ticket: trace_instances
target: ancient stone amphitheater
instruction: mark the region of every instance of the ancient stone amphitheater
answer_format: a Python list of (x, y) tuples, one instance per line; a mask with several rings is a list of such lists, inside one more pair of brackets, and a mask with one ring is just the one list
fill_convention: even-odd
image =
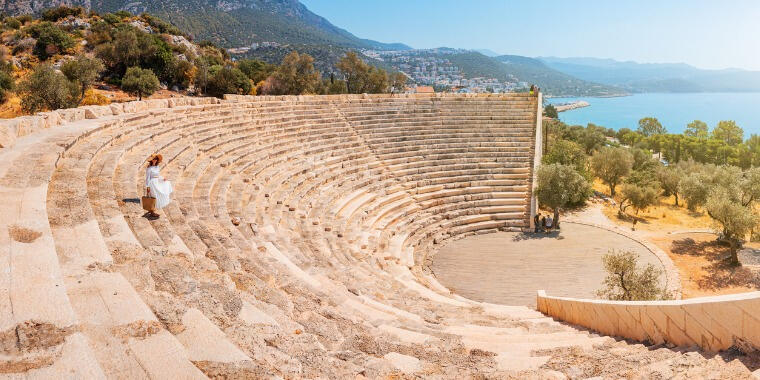
[[(748, 366), (726, 355), (716, 356), (693, 350), (650, 347), (597, 334), (559, 322), (527, 307), (486, 304), (458, 297), (437, 283), (425, 265), (439, 243), (469, 234), (529, 227), (531, 200), (540, 99), (523, 94), (484, 96), (393, 96), (176, 98), (56, 111), (3, 122), (0, 132), (0, 377), (17, 378), (354, 378), (358, 377), (487, 378), (686, 377), (750, 377)], [(140, 206), (146, 158), (157, 152), (163, 153), (162, 175), (174, 183), (174, 201), (157, 220), (146, 219)], [(562, 301), (543, 298), (538, 305), (548, 312)]]

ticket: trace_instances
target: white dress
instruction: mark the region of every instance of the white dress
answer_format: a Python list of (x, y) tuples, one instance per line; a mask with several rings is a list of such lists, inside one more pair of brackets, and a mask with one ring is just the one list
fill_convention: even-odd
[(146, 173), (146, 187), (150, 189), (150, 196), (156, 198), (156, 208), (159, 209), (166, 207), (170, 202), (170, 196), (173, 190), (170, 181), (166, 181), (161, 178), (158, 166), (148, 166)]

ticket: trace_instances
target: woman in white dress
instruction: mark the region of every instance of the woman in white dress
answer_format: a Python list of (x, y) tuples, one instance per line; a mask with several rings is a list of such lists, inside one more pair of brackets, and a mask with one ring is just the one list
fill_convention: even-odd
[[(170, 196), (173, 190), (170, 181), (163, 179), (160, 175), (159, 166), (162, 161), (162, 155), (156, 154), (151, 156), (148, 162), (148, 166), (146, 172), (146, 190), (147, 196), (156, 198), (156, 209), (160, 209), (166, 207), (170, 202)], [(159, 215), (153, 209), (148, 213), (153, 217), (158, 217)]]

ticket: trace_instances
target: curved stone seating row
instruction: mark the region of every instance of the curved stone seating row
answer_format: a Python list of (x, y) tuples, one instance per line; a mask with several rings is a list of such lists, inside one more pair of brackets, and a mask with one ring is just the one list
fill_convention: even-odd
[[(498, 228), (526, 227), (530, 188), (533, 130), (529, 125), (539, 105), (528, 95), (418, 97), (419, 96), (231, 97), (225, 100), (175, 100), (163, 107), (131, 106), (131, 113), (103, 112), (92, 119), (82, 118), (17, 139), (12, 148), (0, 150), (0, 192), (10, 212), (0, 215), (0, 332), (10, 344), (0, 347), (0, 373), (31, 378), (69, 377), (92, 378), (314, 378), (377, 377), (397, 375), (464, 379), (477, 373), (502, 378), (527, 369), (540, 378), (551, 375), (540, 367), (555, 355), (546, 351), (566, 347), (591, 348), (610, 340), (562, 325), (529, 308), (478, 303), (452, 294), (424, 270), (426, 254), (442, 240)], [(163, 155), (162, 174), (174, 184), (174, 200), (155, 221), (144, 217), (140, 204), (146, 159), (157, 151)]]

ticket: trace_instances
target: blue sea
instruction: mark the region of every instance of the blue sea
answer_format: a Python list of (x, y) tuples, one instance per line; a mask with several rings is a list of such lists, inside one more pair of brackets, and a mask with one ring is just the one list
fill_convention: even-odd
[(636, 130), (639, 118), (655, 116), (670, 133), (681, 133), (687, 124), (696, 119), (706, 122), (711, 130), (720, 120), (733, 120), (744, 129), (746, 139), (751, 133), (760, 134), (760, 93), (685, 93), (681, 94), (659, 93), (648, 93), (622, 97), (606, 98), (551, 98), (546, 101), (553, 104), (582, 100), (591, 103), (589, 107), (582, 108), (559, 113), (560, 120), (571, 125), (592, 123), (617, 130), (624, 127)]

